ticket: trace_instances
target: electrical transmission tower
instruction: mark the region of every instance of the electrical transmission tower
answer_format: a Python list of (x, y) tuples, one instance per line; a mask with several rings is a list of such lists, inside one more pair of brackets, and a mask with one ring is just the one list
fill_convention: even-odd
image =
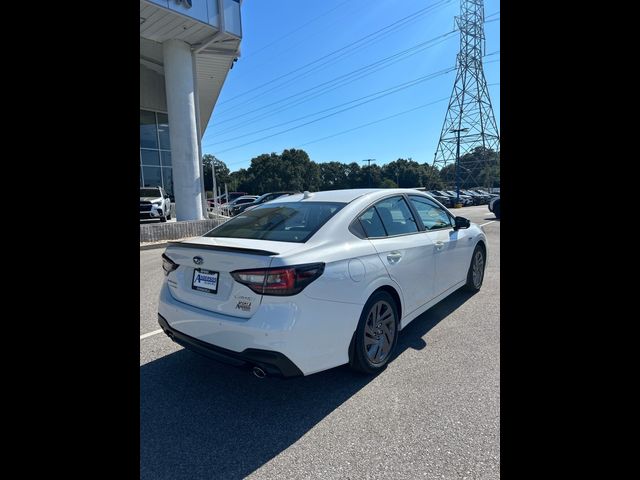
[(484, 28), (484, 0), (460, 0), (460, 15), (454, 18), (460, 34), (460, 47), (457, 56), (457, 73), (436, 152), (433, 165), (441, 171), (445, 167), (453, 163), (455, 180), (451, 175), (442, 175), (444, 181), (450, 185), (455, 181), (456, 190), (484, 185), (490, 188), (497, 179), (498, 153), (500, 149), (500, 140), (482, 64), (485, 43)]

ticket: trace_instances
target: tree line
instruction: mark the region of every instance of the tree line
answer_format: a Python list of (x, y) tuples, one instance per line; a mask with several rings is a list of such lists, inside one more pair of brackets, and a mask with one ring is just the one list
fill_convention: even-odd
[[(399, 158), (382, 166), (374, 164), (362, 166), (356, 162), (344, 163), (335, 161), (320, 163), (313, 161), (303, 149), (286, 149), (280, 154), (273, 153), (260, 155), (252, 159), (249, 167), (232, 172), (224, 162), (209, 154), (203, 155), (204, 167), (204, 178), (206, 190), (212, 190), (212, 163), (215, 168), (217, 186), (224, 190), (225, 182), (229, 191), (243, 191), (256, 194), (281, 190), (314, 191), (357, 188), (401, 188), (424, 187), (431, 189), (453, 188), (455, 184), (455, 166), (451, 163), (440, 170), (426, 163), (421, 164), (411, 159)], [(477, 146), (473, 151), (460, 157), (460, 166), (465, 172), (461, 188), (484, 187), (499, 187), (500, 165), (499, 152)]]

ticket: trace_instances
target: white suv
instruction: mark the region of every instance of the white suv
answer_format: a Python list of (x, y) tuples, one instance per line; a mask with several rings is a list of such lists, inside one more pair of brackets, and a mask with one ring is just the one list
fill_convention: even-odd
[(171, 219), (171, 201), (169, 196), (162, 187), (140, 187), (140, 219), (158, 219), (162, 222), (165, 222)]

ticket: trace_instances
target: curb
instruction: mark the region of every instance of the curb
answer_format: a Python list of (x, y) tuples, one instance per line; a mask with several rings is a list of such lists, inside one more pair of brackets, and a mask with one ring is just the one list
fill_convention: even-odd
[[(147, 250), (161, 248), (165, 248), (168, 244), (170, 242), (162, 242), (164, 243), (145, 245), (140, 244), (140, 250)], [(178, 240), (173, 240), (176, 241)]]

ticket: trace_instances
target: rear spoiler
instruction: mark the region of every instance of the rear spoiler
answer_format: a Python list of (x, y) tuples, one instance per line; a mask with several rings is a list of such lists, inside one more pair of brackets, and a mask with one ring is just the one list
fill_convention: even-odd
[(207, 250), (222, 251), (259, 255), (266, 256), (278, 255), (279, 253), (265, 250), (228, 246), (210, 245), (190, 242), (168, 241), (170, 246), (189, 248), (198, 248)]

